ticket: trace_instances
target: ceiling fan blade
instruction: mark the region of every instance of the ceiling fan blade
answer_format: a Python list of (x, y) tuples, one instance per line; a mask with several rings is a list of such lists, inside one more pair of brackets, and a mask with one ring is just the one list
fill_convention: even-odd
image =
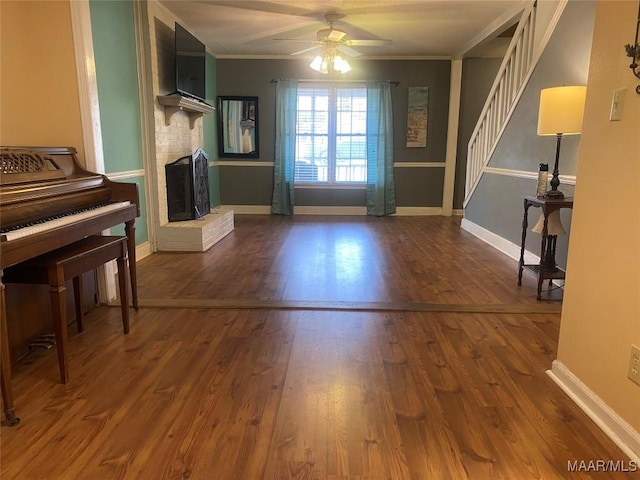
[(273, 38), (270, 40), (279, 41), (287, 41), (291, 42), (308, 43), (317, 43), (317, 40), (313, 40), (294, 38)]
[(381, 40), (349, 40), (349, 45), (358, 46), (390, 46), (393, 44), (392, 40), (379, 39)]
[(345, 36), (346, 32), (336, 29), (331, 28), (326, 38), (330, 41), (338, 41), (342, 40)]
[(362, 54), (354, 49), (353, 49), (348, 46), (342, 45), (336, 47), (338, 51), (352, 57), (360, 56)]
[(318, 46), (313, 46), (315, 47), (311, 47), (301, 50), (292, 53), (289, 55), (298, 55), (313, 51), (321, 48)]

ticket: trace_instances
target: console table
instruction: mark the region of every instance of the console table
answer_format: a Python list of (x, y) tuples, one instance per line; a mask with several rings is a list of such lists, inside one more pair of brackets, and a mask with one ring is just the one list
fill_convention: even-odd
[[(553, 280), (565, 278), (565, 271), (559, 268), (555, 264), (555, 252), (557, 235), (548, 235), (547, 230), (548, 222), (548, 218), (551, 213), (562, 208), (573, 208), (573, 198), (549, 199), (543, 197), (529, 196), (524, 196), (524, 215), (522, 225), (522, 235), (518, 277), (518, 285), (521, 285), (522, 279), (522, 274), (524, 269), (531, 271), (537, 278), (537, 299), (541, 301), (542, 284), (547, 278), (551, 284)], [(528, 225), (528, 211), (531, 206), (541, 208), (544, 216), (544, 223), (541, 235), (541, 241), (540, 264), (525, 264), (524, 259), (526, 237)]]

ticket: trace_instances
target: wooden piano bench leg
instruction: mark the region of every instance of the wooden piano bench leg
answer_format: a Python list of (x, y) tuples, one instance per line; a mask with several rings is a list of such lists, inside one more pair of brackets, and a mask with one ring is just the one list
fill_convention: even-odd
[(119, 292), (123, 327), (124, 334), (129, 334), (129, 310), (128, 287), (127, 282), (128, 272), (126, 258), (127, 260), (127, 245), (123, 238), (121, 245), (121, 250), (120, 254), (116, 259), (118, 275)]
[(52, 311), (54, 332), (56, 339), (56, 346), (61, 383), (66, 384), (69, 379), (66, 349), (67, 344), (66, 305), (66, 299), (64, 283), (60, 285), (51, 284), (50, 291), (50, 296)]
[(79, 333), (84, 331), (83, 322), (83, 311), (82, 307), (83, 301), (82, 294), (83, 288), (82, 275), (79, 275), (73, 278), (74, 297), (77, 329)]
[(127, 239), (127, 252), (129, 267), (129, 271), (131, 290), (132, 304), (135, 310), (138, 311), (137, 275), (136, 264), (136, 255), (135, 232), (135, 219), (125, 222), (125, 232)]

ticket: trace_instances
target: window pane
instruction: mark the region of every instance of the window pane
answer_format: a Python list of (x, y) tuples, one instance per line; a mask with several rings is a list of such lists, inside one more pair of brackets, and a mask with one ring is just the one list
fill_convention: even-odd
[(328, 87), (311, 86), (298, 88), (298, 105), (297, 120), (295, 182), (311, 182), (342, 183), (347, 182), (366, 182), (366, 88), (343, 87), (333, 85), (332, 90)]
[(364, 136), (338, 136), (336, 147), (336, 182), (366, 182), (366, 140)]
[(327, 181), (327, 166), (328, 136), (297, 136), (296, 147), (295, 181), (302, 182), (308, 182)]
[(338, 90), (336, 134), (336, 158), (335, 179), (336, 183), (345, 182), (366, 182), (366, 88), (342, 88)]

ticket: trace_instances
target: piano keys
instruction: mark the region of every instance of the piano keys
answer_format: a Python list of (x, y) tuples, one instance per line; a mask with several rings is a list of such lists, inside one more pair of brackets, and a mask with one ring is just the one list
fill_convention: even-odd
[(11, 363), (8, 346), (5, 289), (1, 279), (3, 269), (115, 226), (124, 223), (129, 261), (129, 272), (133, 307), (137, 308), (137, 290), (135, 244), (135, 218), (139, 216), (139, 198), (136, 184), (109, 180), (106, 176), (85, 170), (78, 161), (75, 148), (70, 147), (0, 147), (0, 310), (0, 352), (2, 396), (5, 416), (10, 425), (16, 425), (19, 421), (15, 414), (11, 384)]
[(77, 212), (64, 214), (54, 217), (28, 223), (27, 225), (0, 230), (0, 241), (9, 241), (66, 226), (79, 221), (107, 213), (130, 206), (130, 202), (117, 202), (90, 208)]

